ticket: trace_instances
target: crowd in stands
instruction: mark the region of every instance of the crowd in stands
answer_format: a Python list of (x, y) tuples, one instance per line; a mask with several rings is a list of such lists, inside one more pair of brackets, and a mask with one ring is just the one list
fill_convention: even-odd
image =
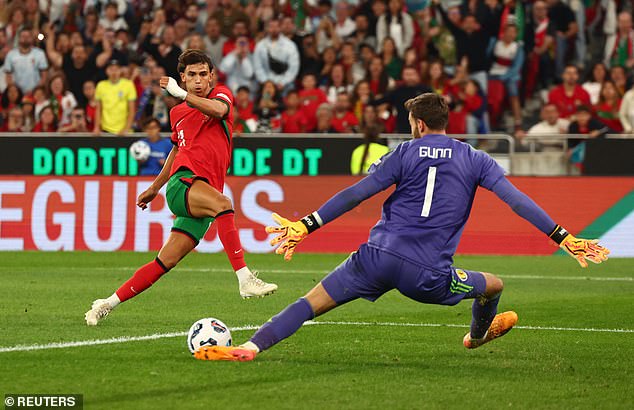
[(634, 131), (634, 33), (631, 0), (137, 0), (0, 0), (0, 132), (35, 132), (74, 131), (124, 135), (143, 128), (151, 118), (164, 131), (169, 131), (169, 109), (177, 102), (158, 87), (159, 77), (166, 75), (179, 79), (176, 60), (183, 49), (204, 49), (212, 58), (220, 81), (225, 82), (235, 94), (235, 133), (255, 132), (313, 133), (350, 133), (372, 128), (373, 132), (409, 133), (408, 115), (402, 103), (423, 91), (442, 93), (451, 107), (449, 133), (509, 132), (521, 140), (528, 135), (567, 133), (605, 134)]

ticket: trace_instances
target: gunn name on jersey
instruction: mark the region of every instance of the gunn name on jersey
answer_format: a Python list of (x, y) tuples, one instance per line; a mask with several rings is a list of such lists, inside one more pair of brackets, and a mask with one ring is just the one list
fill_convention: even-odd
[(421, 146), (419, 149), (419, 157), (424, 158), (438, 159), (439, 158), (447, 158), (451, 159), (452, 155), (452, 148), (437, 148), (425, 146)]

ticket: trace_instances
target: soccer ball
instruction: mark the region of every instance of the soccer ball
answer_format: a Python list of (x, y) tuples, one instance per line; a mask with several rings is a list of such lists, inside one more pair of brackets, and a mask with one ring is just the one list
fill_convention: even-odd
[(205, 346), (231, 346), (232, 343), (230, 329), (221, 321), (214, 318), (205, 318), (199, 320), (193, 324), (189, 330), (187, 337), (187, 344), (189, 349), (192, 354), (199, 348)]
[(129, 150), (131, 155), (135, 160), (140, 161), (146, 161), (149, 157), (151, 153), (151, 147), (144, 141), (140, 140), (135, 142), (130, 146)]

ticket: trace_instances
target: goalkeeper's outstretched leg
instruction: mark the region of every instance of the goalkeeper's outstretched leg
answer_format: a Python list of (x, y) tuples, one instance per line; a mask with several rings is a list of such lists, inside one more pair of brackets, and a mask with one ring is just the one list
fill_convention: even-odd
[(507, 333), (516, 323), (518, 319), (517, 314), (511, 311), (496, 315), (498, 305), (503, 289), (503, 281), (494, 275), (486, 272), (477, 272), (482, 275), (485, 281), (485, 289), (483, 293), (476, 295), (472, 305), (472, 319), (470, 332), (465, 335), (463, 339), (463, 343), (465, 347), (471, 349), (476, 348), (486, 343)]

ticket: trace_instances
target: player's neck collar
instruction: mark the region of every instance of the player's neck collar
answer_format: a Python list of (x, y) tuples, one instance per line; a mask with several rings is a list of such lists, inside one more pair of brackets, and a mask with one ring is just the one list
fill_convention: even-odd
[(423, 135), (422, 134), (421, 138), (438, 137), (447, 137), (447, 135), (442, 133), (428, 133)]

